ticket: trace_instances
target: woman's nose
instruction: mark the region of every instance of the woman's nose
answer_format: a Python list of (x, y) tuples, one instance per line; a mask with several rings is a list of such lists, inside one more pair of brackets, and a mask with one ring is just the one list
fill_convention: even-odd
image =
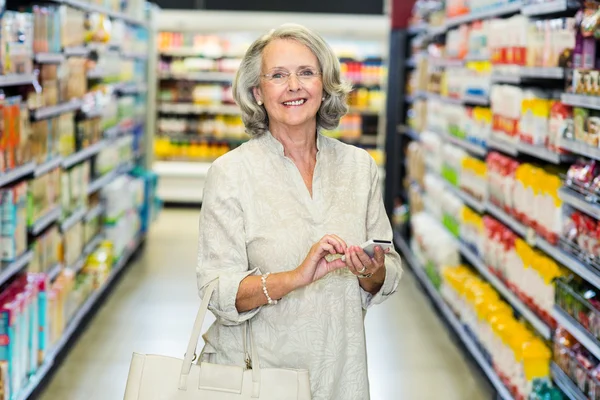
[(289, 75), (288, 80), (288, 86), (289, 90), (293, 91), (297, 91), (301, 87), (299, 79), (297, 75), (292, 73), (292, 74)]

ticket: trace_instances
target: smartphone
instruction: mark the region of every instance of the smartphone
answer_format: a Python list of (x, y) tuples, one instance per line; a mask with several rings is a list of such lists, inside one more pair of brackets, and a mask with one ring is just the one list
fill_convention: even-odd
[(384, 240), (372, 239), (362, 244), (361, 247), (365, 252), (367, 254), (371, 257), (374, 257), (376, 247), (379, 246), (383, 249), (384, 252), (389, 249), (393, 249), (393, 243), (392, 241)]

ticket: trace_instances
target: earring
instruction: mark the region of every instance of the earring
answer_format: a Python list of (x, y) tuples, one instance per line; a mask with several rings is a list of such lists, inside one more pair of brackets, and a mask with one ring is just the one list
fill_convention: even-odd
[(260, 100), (258, 100), (257, 103), (259, 106), (262, 106), (263, 102)]
[(325, 101), (326, 97), (324, 95), (322, 98), (322, 101)]

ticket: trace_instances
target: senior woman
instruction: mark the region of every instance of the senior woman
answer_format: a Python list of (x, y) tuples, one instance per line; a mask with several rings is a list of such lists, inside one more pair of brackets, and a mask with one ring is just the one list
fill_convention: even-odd
[[(207, 178), (201, 214), (197, 276), (201, 296), (209, 282), (218, 277), (218, 286), (209, 306), (217, 319), (205, 335), (204, 359), (215, 363), (244, 365), (242, 346), (242, 323), (250, 320), (262, 367), (308, 369), (313, 400), (366, 400), (369, 394), (363, 310), (386, 299), (396, 290), (402, 272), (400, 258), (395, 251), (385, 252), (378, 246), (372, 259), (358, 246), (370, 239), (392, 239), (392, 230), (382, 202), (377, 165), (366, 151), (320, 135), (319, 129), (334, 129), (348, 109), (346, 99), (351, 87), (341, 80), (339, 63), (332, 50), (319, 35), (299, 25), (284, 25), (257, 39), (245, 54), (233, 86), (234, 96), (241, 110), (246, 129), (253, 139), (214, 161)], [(339, 255), (332, 262), (329, 254)]]

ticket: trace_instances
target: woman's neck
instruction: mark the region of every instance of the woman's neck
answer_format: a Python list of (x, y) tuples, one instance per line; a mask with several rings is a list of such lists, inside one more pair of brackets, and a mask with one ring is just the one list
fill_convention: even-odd
[(270, 131), (274, 138), (280, 142), (284, 148), (284, 154), (296, 161), (308, 161), (312, 159), (314, 160), (317, 152), (316, 137), (316, 126), (311, 128), (301, 127), (296, 128), (292, 127), (274, 127), (270, 127)]

